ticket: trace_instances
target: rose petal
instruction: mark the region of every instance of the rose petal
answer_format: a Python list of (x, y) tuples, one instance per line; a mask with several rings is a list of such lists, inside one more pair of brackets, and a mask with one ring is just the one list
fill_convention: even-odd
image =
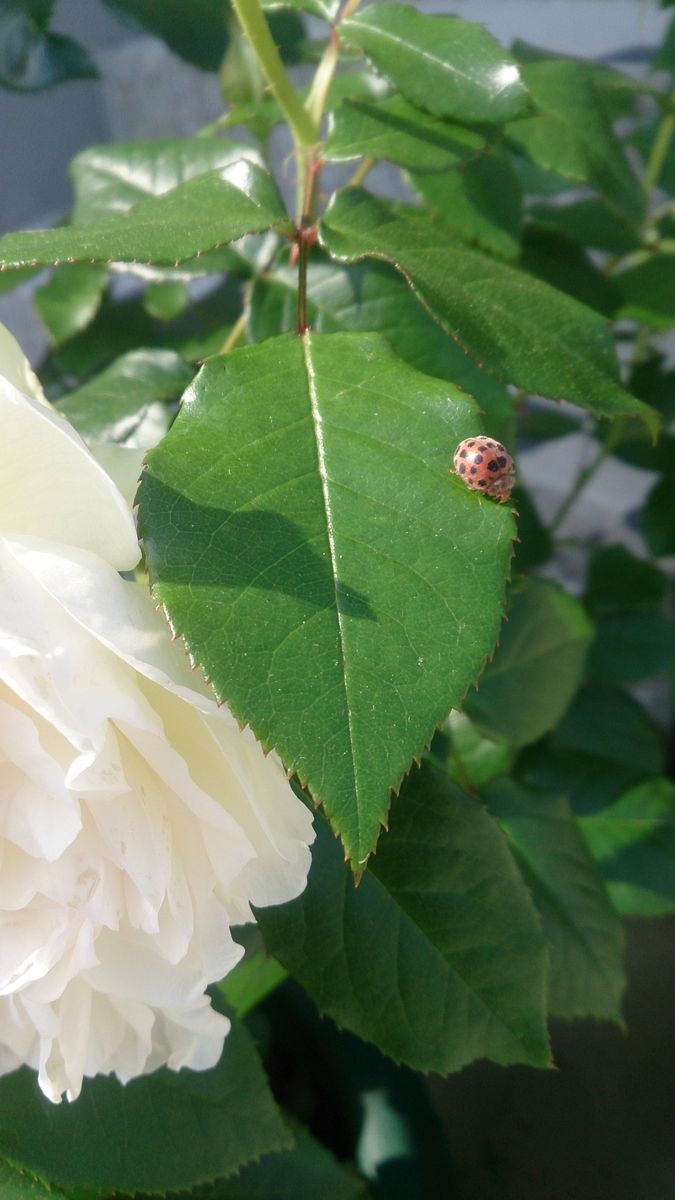
[(125, 500), (74, 430), (61, 416), (24, 394), (0, 373), (0, 422), (3, 460), (0, 475), (0, 532), (35, 535), (60, 543), (94, 551), (119, 570), (128, 570), (134, 567), (140, 556), (132, 515)]

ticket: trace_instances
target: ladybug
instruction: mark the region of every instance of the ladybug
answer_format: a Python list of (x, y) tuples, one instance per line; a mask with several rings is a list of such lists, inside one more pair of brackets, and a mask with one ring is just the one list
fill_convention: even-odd
[(458, 445), (454, 455), (454, 473), (460, 476), (470, 490), (479, 490), (502, 503), (508, 500), (516, 480), (513, 460), (502, 444), (485, 436), (476, 436), (464, 440)]

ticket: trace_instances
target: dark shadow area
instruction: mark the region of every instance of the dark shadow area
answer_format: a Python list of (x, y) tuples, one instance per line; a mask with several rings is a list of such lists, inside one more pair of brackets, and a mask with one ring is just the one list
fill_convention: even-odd
[(628, 928), (628, 965), (630, 982), (625, 1002), (626, 1033), (604, 1022), (553, 1022), (552, 1035), (557, 1072), (539, 1072), (519, 1067), (503, 1069), (488, 1063), (478, 1063), (446, 1081), (435, 1081), (431, 1086), (445, 1127), (457, 1173), (459, 1200), (670, 1200), (675, 1194), (675, 1039), (672, 1032), (672, 1013), (675, 990), (674, 921), (630, 922)]
[[(316, 538), (317, 544), (325, 548), (324, 554), (312, 549), (305, 533), (280, 513), (265, 510), (237, 511), (198, 504), (145, 471), (139, 493), (143, 498), (144, 524), (140, 527), (151, 575), (166, 585), (189, 585), (200, 588), (241, 590), (251, 588), (289, 595), (316, 609), (332, 608), (337, 600), (338, 612), (351, 617), (373, 621), (378, 619), (365, 595), (333, 578), (327, 538)], [(162, 532), (157, 547), (147, 527), (155, 523)]]

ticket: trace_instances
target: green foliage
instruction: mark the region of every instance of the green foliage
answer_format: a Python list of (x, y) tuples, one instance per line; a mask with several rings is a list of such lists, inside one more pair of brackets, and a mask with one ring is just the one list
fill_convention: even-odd
[[(282, 760), (298, 793), (319, 810), (309, 886), (292, 904), (257, 911), (257, 925), (236, 930), (246, 956), (212, 993), (238, 1017), (218, 1068), (203, 1074), (160, 1072), (123, 1086), (111, 1079), (89, 1080), (79, 1101), (56, 1110), (41, 1100), (28, 1070), (0, 1079), (0, 1194), (11, 1200), (192, 1191), (197, 1200), (365, 1198), (363, 1146), (373, 1137), (390, 1173), (371, 1172), (372, 1196), (428, 1200), (419, 1163), (412, 1168), (403, 1096), (412, 1076), (380, 1056), (420, 1071), (453, 1072), (478, 1059), (548, 1067), (547, 1016), (622, 1021), (622, 916), (661, 916), (675, 912), (675, 787), (666, 776), (664, 699), (675, 656), (668, 560), (675, 554), (675, 378), (663, 336), (675, 328), (673, 88), (519, 43), (508, 53), (479, 25), (387, 0), (362, 7), (352, 0), (104, 0), (110, 10), (203, 71), (217, 72), (224, 113), (194, 135), (89, 147), (72, 161), (73, 213), (55, 229), (10, 233), (0, 240), (0, 293), (53, 266), (34, 303), (51, 344), (39, 373), (50, 398), (103, 459), (109, 442), (147, 452), (137, 516), (154, 597), (218, 698)], [(650, 474), (646, 498), (613, 544), (560, 538), (550, 502), (528, 480), (528, 451), (542, 442), (562, 460), (570, 433), (591, 443), (590, 466), (566, 495), (552, 470), (550, 488), (572, 525), (587, 482), (607, 459)], [(83, 50), (50, 32), (52, 0), (7, 0), (0, 11), (0, 83), (25, 90), (95, 73)], [(450, 468), (457, 442), (482, 431), (505, 444), (523, 478), (506, 505), (467, 489)], [(387, 1085), (356, 1085), (348, 1042), (374, 1058)], [(270, 136), (286, 121), (293, 146), (283, 164), (269, 161)], [(297, 91), (281, 63), (316, 61), (315, 80)], [(237, 20), (266, 12), (276, 54)], [(303, 13), (332, 25), (324, 45), (306, 40)], [(654, 64), (673, 75), (673, 26)], [(283, 1114), (274, 1101), (243, 1019), (257, 1040)]]
[(609, 893), (617, 911), (625, 916), (661, 916), (675, 911), (675, 787), (670, 780), (657, 778), (624, 793), (614, 803), (579, 820), (581, 832), (606, 881)]
[(321, 823), (307, 890), (299, 899), (281, 907), (259, 910), (257, 916), (267, 947), (303, 986), (321, 1011), (397, 1060), (425, 1071), (448, 1072), (485, 1055), (501, 1063), (523, 1062), (542, 1067), (550, 1062), (544, 1023), (546, 954), (535, 910), (499, 829), (480, 803), (462, 794), (443, 771), (428, 763), (409, 777), (392, 809), (390, 829), (357, 888), (328, 829)]
[(183, 1191), (205, 1182), (230, 1176), (263, 1155), (291, 1147), (293, 1140), (270, 1093), (252, 1041), (242, 1026), (234, 1023), (219, 1064), (209, 1071), (175, 1073), (165, 1069), (123, 1085), (105, 1076), (86, 1082), (78, 1102), (54, 1107), (39, 1093), (34, 1073), (26, 1068), (0, 1079), (0, 1155), (21, 1170), (67, 1189), (91, 1188), (100, 1193)]
[(618, 216), (631, 223), (639, 222), (644, 212), (644, 198), (637, 179), (628, 162), (622, 144), (603, 111), (592, 70), (578, 60), (547, 59), (526, 64), (523, 68), (523, 78), (539, 112), (508, 128), (509, 142), (539, 166), (593, 187), (608, 207)]
[[(495, 643), (514, 530), (510, 512), (473, 495), (446, 468), (456, 444), (477, 429), (475, 404), (459, 391), (403, 365), (376, 335), (314, 335), (302, 339), (289, 335), (208, 363), (199, 375), (186, 406), (162, 445), (150, 454), (139, 497), (144, 541), (154, 594), (170, 613), (172, 625), (204, 668), (219, 698), (227, 699), (239, 720), (250, 724), (265, 746), (274, 746), (324, 808), (355, 864), (364, 864), (386, 822), (390, 789), (398, 787), (413, 756), (419, 755), (450, 706), (459, 701)], [(481, 538), (480, 575), (470, 564), (470, 547)], [(400, 476), (407, 478), (406, 505), (400, 506)], [(221, 444), (228, 449), (214, 457), (210, 447)]]
[(387, 2), (365, 7), (343, 23), (343, 36), (363, 50), (374, 64), (400, 91), (404, 97), (435, 115), (467, 123), (476, 122), (501, 123), (521, 115), (528, 108), (528, 96), (514, 61), (481, 26), (451, 17), (433, 17), (418, 12), (409, 5)]
[(524, 389), (580, 403), (598, 416), (639, 416), (654, 433), (658, 428), (658, 417), (649, 407), (629, 395), (618, 382), (618, 369), (611, 337), (604, 321), (591, 310), (545, 284), (532, 279), (527, 288), (521, 286), (522, 275), (509, 266), (448, 239), (446, 230), (422, 217), (400, 214), (396, 208), (356, 188), (341, 192), (327, 212), (322, 225), (324, 245), (338, 258), (351, 261), (368, 256), (384, 258), (397, 266), (409, 280), (420, 300), (469, 353), (498, 377), (508, 379)]
[(12, 90), (31, 92), (44, 89), (66, 81), (99, 76), (96, 65), (83, 47), (70, 38), (49, 32), (49, 26), (54, 6), (53, 0), (4, 0), (0, 9), (0, 85)]
[(84, 261), (95, 262), (121, 261), (172, 266), (250, 233), (288, 224), (280, 197), (270, 176), (251, 162), (241, 159), (226, 167), (201, 174), (158, 196), (151, 196), (134, 204), (130, 216), (126, 212), (104, 219), (52, 230), (10, 234), (0, 239), (0, 258), (5, 268)]
[(148, 434), (148, 426), (153, 426), (162, 435), (168, 429), (172, 415), (167, 403), (176, 402), (194, 374), (175, 351), (168, 350), (136, 350), (123, 355), (89, 382), (68, 394), (59, 404), (59, 411), (65, 415), (88, 442), (104, 441), (145, 446), (158, 439), (143, 440)]
[(413, 185), (439, 219), (464, 240), (507, 259), (517, 258), (520, 251), (523, 217), (521, 184), (507, 157), (502, 153), (497, 151), (477, 156), (462, 165), (462, 169), (441, 173), (413, 173), (411, 179)]
[(450, 125), (413, 106), (399, 94), (381, 100), (361, 99), (345, 99), (335, 111), (331, 130), (324, 146), (324, 155), (328, 161), (349, 161), (366, 155), (378, 159), (387, 159), (411, 170), (435, 172), (445, 170), (475, 156), (486, 144), (482, 134), (460, 125)]
[(511, 780), (499, 780), (491, 784), (486, 793), (490, 811), (497, 818), (522, 869), (541, 917), (551, 956), (548, 986), (548, 1007), (551, 1014), (568, 1018), (590, 1016), (621, 1021), (621, 997), (625, 984), (622, 961), (623, 941), (620, 921), (611, 903), (601, 876), (593, 861), (566, 799), (555, 794), (530, 792)]
[(103, 0), (108, 8), (137, 28), (162, 38), (173, 51), (194, 65), (204, 70), (218, 70), (228, 44), (228, 23), (229, 5), (228, 0), (190, 0), (189, 5), (180, 0)]
[(581, 681), (588, 647), (593, 635), (593, 629), (581, 606), (565, 591), (542, 579), (531, 578), (522, 581), (512, 590), (498, 648), (482, 675), (478, 689), (467, 696), (464, 706), (468, 715), (485, 735), (521, 746), (533, 742), (556, 726), (566, 711)]

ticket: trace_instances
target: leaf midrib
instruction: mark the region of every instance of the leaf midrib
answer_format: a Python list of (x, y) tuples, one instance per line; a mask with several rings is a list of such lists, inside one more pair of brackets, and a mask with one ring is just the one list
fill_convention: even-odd
[(352, 28), (357, 27), (378, 35), (405, 49), (413, 59), (416, 55), (434, 64), (449, 74), (453, 78), (460, 78), (476, 85), (476, 80), (469, 72), (463, 71), (457, 66), (437, 57), (427, 50), (416, 45), (412, 46), (410, 42), (388, 30), (376, 25), (371, 25), (362, 19), (357, 18), (350, 22)]
[(341, 666), (340, 675), (344, 692), (350, 753), (350, 761), (357, 810), (358, 838), (360, 853), (360, 795), (354, 733), (348, 681), (344, 621), (339, 602), (338, 589), (337, 555), (335, 541), (335, 528), (330, 490), (330, 479), (327, 468), (323, 431), (323, 420), (316, 388), (316, 379), (312, 357), (311, 333), (301, 335), (301, 345), (317, 455), (318, 471), (321, 484), (323, 504), (326, 521), (326, 531), (331, 561), (331, 576), (335, 601), (334, 608), (336, 619)]
[(481, 1006), (520, 1046), (527, 1047), (527, 1042), (521, 1033), (511, 1027), (497, 1010), (491, 1006), (483, 996), (467, 980), (455, 963), (448, 960), (429, 934), (396, 898), (392, 892), (371, 867), (369, 876), (385, 894), (397, 911), (399, 923), (404, 917), (421, 938), (425, 945), (430, 946), (444, 967), (447, 973), (454, 976), (478, 1002)]

